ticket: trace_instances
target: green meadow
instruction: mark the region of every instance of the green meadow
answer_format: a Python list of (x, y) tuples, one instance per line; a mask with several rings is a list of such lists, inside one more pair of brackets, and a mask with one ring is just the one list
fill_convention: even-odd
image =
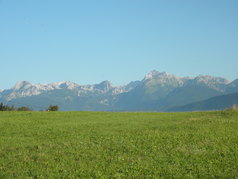
[(204, 179), (209, 178), (238, 178), (238, 110), (225, 110), (227, 111), (205, 112), (171, 113), (148, 113), (126, 112), (119, 113), (113, 112), (0, 112), (0, 178), (200, 178)]

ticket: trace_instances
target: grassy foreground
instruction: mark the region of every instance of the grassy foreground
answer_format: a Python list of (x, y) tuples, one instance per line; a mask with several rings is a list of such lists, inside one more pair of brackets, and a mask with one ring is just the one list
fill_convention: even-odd
[(182, 178), (238, 178), (238, 111), (231, 111), (182, 113), (118, 113), (96, 112), (0, 112), (0, 178), (76, 178)]

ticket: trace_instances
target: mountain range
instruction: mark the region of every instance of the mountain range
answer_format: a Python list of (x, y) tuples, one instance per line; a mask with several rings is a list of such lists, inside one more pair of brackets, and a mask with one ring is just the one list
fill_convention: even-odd
[[(230, 81), (224, 78), (205, 75), (200, 75), (196, 77), (180, 77), (164, 72), (159, 72), (154, 70), (146, 75), (142, 80), (134, 81), (122, 86), (115, 86), (109, 81), (104, 81), (98, 84), (88, 85), (81, 85), (69, 81), (63, 82), (56, 82), (48, 84), (32, 84), (26, 81), (19, 81), (10, 89), (0, 90), (0, 102), (16, 106), (27, 106), (34, 110), (45, 110), (50, 104), (59, 106), (60, 110), (69, 110), (76, 111), (80, 110), (87, 111), (183, 111), (206, 110), (214, 110), (228, 108), (238, 101), (238, 100), (233, 100), (238, 98), (238, 80)], [(216, 99), (219, 98), (220, 102)], [(224, 103), (221, 101), (227, 101)]]

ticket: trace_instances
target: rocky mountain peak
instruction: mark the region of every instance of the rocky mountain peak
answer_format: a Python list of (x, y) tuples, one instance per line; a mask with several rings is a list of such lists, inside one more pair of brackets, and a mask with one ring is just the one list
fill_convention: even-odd
[(175, 75), (170, 74), (166, 72), (161, 72), (154, 70), (152, 71), (145, 76), (143, 80), (144, 81), (152, 79), (169, 79), (173, 78), (180, 79), (180, 78), (175, 76)]
[(71, 89), (71, 90), (79, 86), (79, 85), (70, 81), (64, 81), (59, 83), (59, 88), (66, 89)]
[(154, 70), (152, 71), (145, 75), (147, 76), (144, 77), (144, 81), (155, 77), (161, 74), (159, 71)]
[(79, 87), (79, 85), (70, 81), (64, 81), (60, 82), (55, 82), (45, 85), (39, 85), (42, 87), (44, 86), (45, 89), (52, 89), (50, 90), (55, 89), (68, 89), (72, 90), (78, 87)]
[(223, 84), (225, 85), (230, 83), (230, 81), (224, 78), (219, 77), (215, 77), (207, 75), (200, 75), (194, 79), (194, 82), (198, 83), (202, 83), (210, 85), (208, 84), (215, 84), (213, 83), (219, 84)]
[(12, 89), (14, 90), (27, 89), (33, 85), (29, 82), (27, 81), (20, 81), (16, 83), (16, 84)]
[(135, 88), (136, 87), (141, 84), (141, 81), (133, 81), (131, 82), (124, 86), (124, 87), (126, 91), (130, 91), (130, 90)]
[(210, 88), (220, 92), (224, 92), (226, 87), (230, 82), (230, 81), (224, 78), (211, 76), (207, 75), (200, 75), (194, 78), (195, 79), (188, 80), (186, 84), (184, 85), (189, 86), (206, 86)]
[(142, 81), (148, 86), (155, 85), (170, 86), (177, 87), (183, 85), (187, 80), (188, 79), (178, 77), (174, 75), (170, 74), (166, 72), (161, 72), (161, 73), (155, 70), (151, 71), (153, 72), (148, 73)]
[(113, 85), (110, 81), (106, 80), (100, 83), (95, 85), (95, 88), (101, 90), (110, 90), (113, 86)]

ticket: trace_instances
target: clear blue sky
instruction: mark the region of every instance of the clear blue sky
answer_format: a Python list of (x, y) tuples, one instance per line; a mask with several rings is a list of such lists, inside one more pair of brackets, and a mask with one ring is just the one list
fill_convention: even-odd
[(0, 0), (0, 70), (1, 74), (0, 89), (10, 88), (19, 80), (27, 80), (33, 83), (47, 83), (68, 80), (81, 84), (89, 84), (98, 83), (104, 80), (110, 80), (116, 85), (124, 84), (132, 80), (141, 80), (145, 74), (153, 70), (163, 71), (180, 76), (194, 76), (202, 74), (226, 77), (231, 80), (238, 78), (238, 0), (83, 0)]

